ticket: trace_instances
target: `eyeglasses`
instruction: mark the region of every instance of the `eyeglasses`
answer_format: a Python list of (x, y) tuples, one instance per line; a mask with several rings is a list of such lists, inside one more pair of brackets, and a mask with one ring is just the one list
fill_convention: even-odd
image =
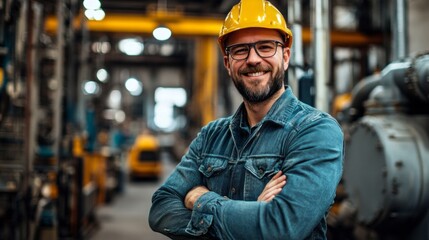
[(225, 48), (225, 52), (231, 56), (234, 60), (243, 60), (248, 58), (251, 48), (254, 48), (259, 57), (263, 58), (267, 58), (271, 57), (275, 55), (277, 51), (277, 46), (279, 45), (284, 48), (284, 44), (278, 41), (274, 40), (263, 40), (265, 41), (260, 41), (252, 43), (235, 44), (227, 47)]

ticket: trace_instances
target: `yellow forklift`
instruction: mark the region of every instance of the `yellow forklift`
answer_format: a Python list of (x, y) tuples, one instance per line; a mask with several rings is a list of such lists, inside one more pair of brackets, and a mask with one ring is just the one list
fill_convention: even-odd
[(149, 178), (158, 179), (161, 177), (163, 169), (160, 154), (160, 148), (158, 140), (155, 136), (147, 131), (144, 131), (143, 133), (137, 136), (134, 143), (129, 151), (128, 160), (129, 175), (132, 180), (139, 178)]

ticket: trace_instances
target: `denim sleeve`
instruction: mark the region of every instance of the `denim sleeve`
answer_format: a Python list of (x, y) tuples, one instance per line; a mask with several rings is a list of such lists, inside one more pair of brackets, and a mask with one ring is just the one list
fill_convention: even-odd
[[(342, 175), (343, 147), (343, 133), (334, 119), (324, 117), (306, 120), (301, 126), (297, 126), (290, 139), (286, 142), (288, 153), (282, 170), (287, 176), (287, 183), (280, 194), (269, 203), (252, 201), (242, 201), (230, 200), (212, 192), (207, 193), (200, 197), (194, 206), (191, 221), (187, 227), (188, 231), (196, 233), (208, 231), (218, 239), (326, 239), (326, 226), (322, 228), (326, 214), (334, 200), (337, 185)], [(321, 231), (314, 231), (317, 227)]]
[(253, 201), (241, 201), (228, 199), (214, 192), (209, 192), (201, 196), (194, 205), (193, 211), (187, 210), (183, 204), (183, 198), (190, 189), (197, 185), (202, 185), (202, 180), (196, 164), (197, 154), (202, 140), (197, 138), (191, 145), (190, 150), (169, 179), (154, 195), (153, 202), (149, 218), (152, 229), (171, 237), (188, 236), (200, 236), (204, 237), (211, 236), (217, 239), (324, 239), (324, 236), (308, 238), (314, 234), (314, 230), (324, 219), (326, 214), (334, 199), (336, 188), (342, 174), (343, 144), (343, 134), (336, 121), (328, 117), (318, 117), (308, 119), (294, 127), (289, 137), (283, 143), (287, 151), (282, 169), (287, 176), (287, 183), (281, 192), (269, 203)]
[[(200, 152), (202, 140), (203, 138), (201, 132), (193, 141), (190, 145), (188, 152), (183, 156), (181, 161), (173, 172), (166, 181), (152, 196), (152, 205), (149, 214), (149, 224), (153, 231), (159, 232), (174, 239), (192, 239), (192, 236), (185, 232), (186, 227), (191, 218), (192, 211), (188, 209), (184, 206), (184, 199), (188, 191), (194, 187), (199, 185), (203, 185), (200, 173), (198, 171), (197, 160), (199, 157), (197, 152)], [(197, 233), (202, 236), (206, 231)], [(197, 239), (204, 239), (200, 237)]]

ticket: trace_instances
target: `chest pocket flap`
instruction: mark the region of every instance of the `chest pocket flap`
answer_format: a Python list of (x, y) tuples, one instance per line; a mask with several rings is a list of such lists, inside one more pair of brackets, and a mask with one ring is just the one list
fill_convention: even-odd
[(220, 158), (212, 157), (206, 157), (201, 164), (199, 168), (199, 170), (203, 175), (207, 177), (212, 177), (210, 176), (215, 175), (225, 170), (227, 166), (229, 160)]
[(245, 164), (245, 168), (253, 175), (259, 179), (263, 179), (262, 178), (267, 176), (271, 176), (278, 172), (280, 169), (280, 161), (279, 159), (269, 158), (266, 158), (262, 159), (251, 159), (247, 160)]

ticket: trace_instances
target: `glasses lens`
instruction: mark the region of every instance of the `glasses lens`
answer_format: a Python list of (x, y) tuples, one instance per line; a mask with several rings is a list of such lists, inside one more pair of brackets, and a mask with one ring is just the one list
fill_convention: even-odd
[(265, 58), (271, 57), (276, 53), (278, 41), (260, 41), (259, 42), (246, 44), (239, 44), (228, 47), (227, 50), (232, 58), (236, 60), (242, 60), (247, 58), (251, 49), (253, 46), (257, 53), (260, 57)]
[(247, 58), (249, 52), (250, 46), (247, 44), (239, 44), (237, 45), (233, 45), (235, 46), (230, 47), (229, 52), (233, 59), (239, 60)]
[(255, 43), (255, 48), (260, 57), (269, 57), (273, 56), (276, 52), (277, 46), (276, 42), (272, 41), (262, 41), (264, 42), (259, 42)]

